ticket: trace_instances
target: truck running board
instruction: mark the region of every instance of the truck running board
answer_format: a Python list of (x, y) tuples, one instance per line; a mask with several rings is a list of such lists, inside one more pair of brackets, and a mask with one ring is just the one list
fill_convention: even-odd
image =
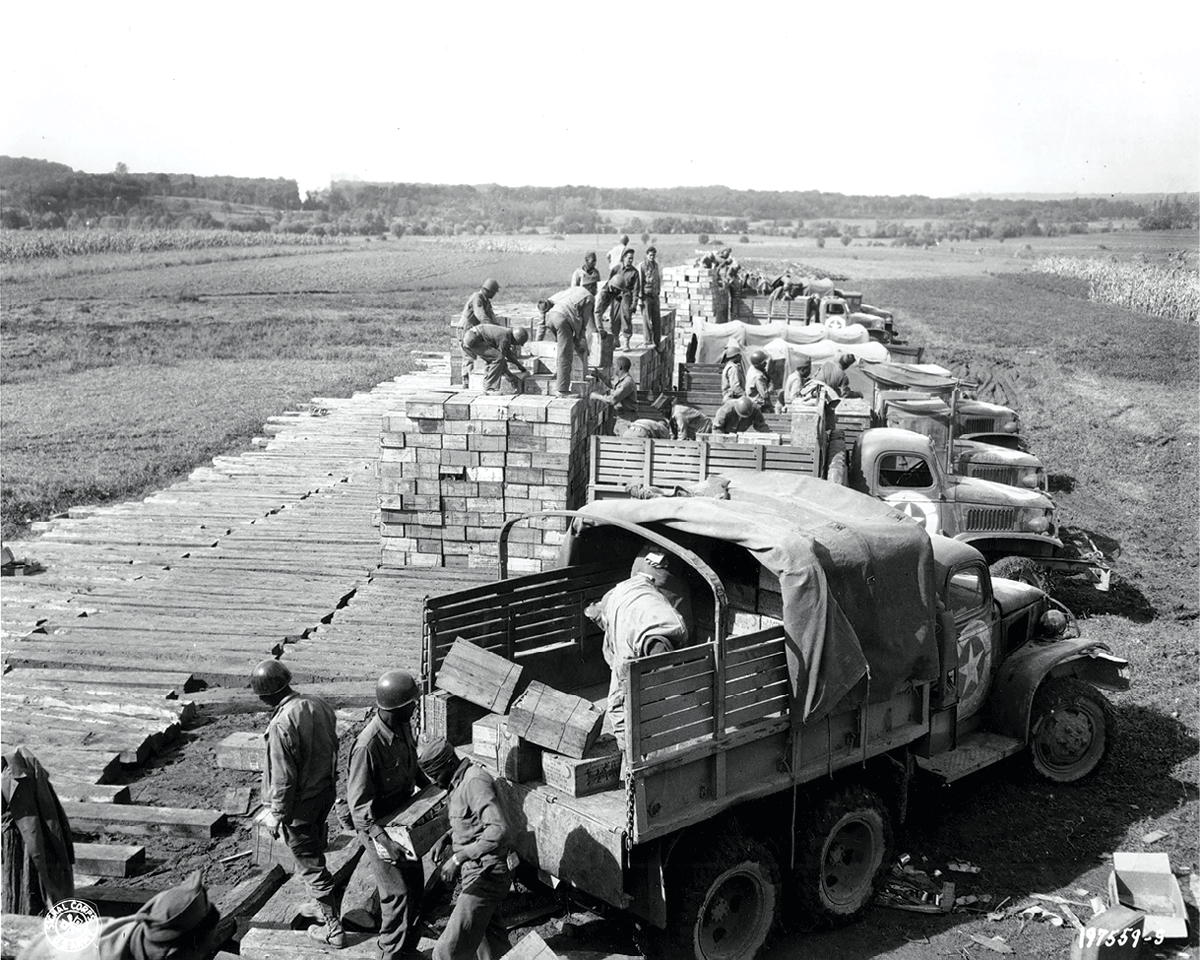
[(918, 757), (916, 761), (919, 767), (949, 783), (1018, 752), (1026, 746), (1024, 741), (1002, 735), (984, 732), (975, 732), (961, 739), (956, 749), (927, 758)]

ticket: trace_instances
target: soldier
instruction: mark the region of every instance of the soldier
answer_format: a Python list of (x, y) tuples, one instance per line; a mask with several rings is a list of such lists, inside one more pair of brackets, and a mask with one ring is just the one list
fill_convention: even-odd
[(746, 394), (759, 408), (763, 413), (773, 413), (775, 408), (776, 391), (768, 375), (768, 370), (770, 359), (767, 353), (761, 349), (754, 349), (750, 355), (751, 370), (746, 389)]
[[(491, 302), (500, 289), (499, 283), (494, 279), (489, 278), (484, 282), (479, 291), (471, 295), (466, 302), (457, 325), (460, 329), (460, 343), (470, 328), (480, 324), (498, 325)], [(462, 358), (462, 385), (465, 390), (470, 387), (469, 368), (469, 358), (464, 354)]]
[(282, 835), (288, 846), (311, 899), (298, 907), (299, 913), (321, 923), (308, 929), (310, 937), (339, 949), (346, 944), (333, 879), (326, 865), (327, 821), (335, 802), (338, 743), (335, 712), (322, 698), (297, 693), (291, 687), (291, 673), (283, 663), (272, 658), (258, 663), (251, 676), (251, 686), (256, 695), (273, 710), (265, 735), (267, 750), (262, 782), (263, 810), (258, 819), (276, 838)]
[(489, 773), (466, 760), (460, 761), (453, 747), (442, 738), (425, 742), (420, 749), (420, 767), (432, 782), (450, 791), (448, 810), (451, 831), (433, 849), (433, 860), (441, 864), (440, 879), (451, 887), (461, 874), (461, 889), (452, 913), (433, 950), (433, 960), (493, 960), (507, 952), (506, 937), (498, 931), (489, 930), (490, 921), (510, 890), (512, 880), (508, 862), (512, 833), (511, 828), (496, 795), (494, 780)]
[(653, 245), (646, 249), (645, 259), (637, 266), (643, 318), (644, 336), (647, 345), (653, 345), (660, 353), (665, 348), (661, 340), (661, 320), (660, 303), (662, 279), (661, 270), (656, 258), (657, 251)]
[(406, 670), (387, 670), (376, 683), (376, 714), (362, 731), (351, 750), (347, 787), (347, 799), (350, 815), (376, 879), (381, 907), (380, 960), (397, 960), (412, 954), (419, 936), (416, 928), (423, 891), (423, 872), (421, 862), (407, 859), (404, 849), (387, 834), (383, 824), (409, 804), (416, 788), (425, 786), (429, 782), (418, 766), (416, 747), (411, 725), (418, 694), (416, 681)]
[(613, 336), (618, 334), (620, 324), (619, 313), (621, 301), (625, 297), (629, 281), (625, 275), (619, 270), (601, 284), (599, 295), (596, 299), (594, 313), (595, 322), (603, 337), (608, 334), (603, 328), (605, 313), (609, 313)]
[(70, 824), (46, 771), (28, 747), (19, 744), (10, 756), (0, 757), (2, 789), (3, 882), (0, 886), (3, 902), (3, 912), (30, 915), (42, 914), (57, 902), (71, 898), (74, 893), (74, 847)]
[(612, 333), (615, 337), (619, 336), (625, 350), (630, 350), (632, 331), (632, 317), (635, 305), (642, 298), (640, 273), (634, 264), (635, 255), (633, 249), (626, 249), (618, 266), (613, 269), (611, 279), (620, 276), (624, 279), (619, 298), (614, 302), (611, 314)]
[(723, 365), (721, 372), (721, 391), (723, 401), (728, 401), (744, 395), (745, 391), (745, 379), (742, 364), (741, 346), (732, 340), (727, 343), (721, 358)]
[(785, 381), (783, 392), (783, 402), (786, 410), (791, 408), (801, 395), (803, 389), (810, 379), (812, 370), (811, 359), (805, 356), (800, 359), (795, 368)]
[(629, 243), (629, 236), (626, 234), (622, 234), (618, 243), (607, 252), (606, 257), (610, 271), (614, 270), (620, 263)]
[(587, 339), (588, 329), (596, 329), (595, 310), (595, 298), (582, 287), (572, 287), (538, 303), (542, 316), (538, 327), (547, 329), (557, 341), (556, 366), (556, 391), (559, 396), (569, 396), (574, 352), (586, 363), (589, 351)]
[(690, 593), (678, 570), (678, 561), (657, 546), (647, 546), (641, 550), (632, 567), (630, 577), (609, 590), (598, 603), (589, 605), (586, 614), (604, 629), (603, 654), (612, 671), (608, 697), (608, 716), (619, 747), (625, 754), (625, 709), (624, 664), (633, 659), (670, 651), (689, 644), (691, 617)]
[(468, 327), (463, 334), (462, 347), (464, 362), (464, 382), (466, 380), (465, 364), (479, 357), (488, 362), (484, 381), (485, 393), (497, 393), (502, 378), (506, 378), (519, 391), (523, 384), (508, 368), (509, 362), (525, 373), (526, 369), (516, 356), (514, 348), (525, 344), (529, 337), (528, 329), (521, 327), (509, 328), (501, 325), (484, 323)]
[(841, 398), (847, 398), (858, 395), (851, 389), (849, 379), (845, 371), (856, 362), (856, 357), (852, 354), (843, 354), (835, 359), (826, 360), (817, 370), (812, 379), (825, 384)]
[(572, 275), (570, 286), (581, 286), (594, 296), (596, 295), (599, 283), (601, 279), (600, 274), (596, 267), (597, 257), (595, 252), (587, 252), (584, 258), (582, 267), (576, 269)]
[(483, 323), (497, 323), (491, 302), (500, 289), (499, 283), (494, 279), (485, 280), (479, 291), (471, 295), (465, 303), (460, 319), (459, 325), (464, 331), (471, 326)]
[(647, 418), (639, 418), (630, 423), (623, 436), (627, 439), (645, 438), (669, 440), (673, 438), (673, 432), (670, 425), (666, 421)]
[(723, 404), (712, 419), (712, 433), (717, 434), (734, 434), (751, 431), (760, 432), (771, 432), (765, 421), (762, 412), (748, 396), (743, 396)]
[(631, 362), (628, 357), (622, 356), (613, 361), (617, 376), (609, 383), (599, 368), (593, 369), (593, 374), (610, 388), (603, 394), (592, 392), (591, 398), (607, 404), (613, 410), (614, 416), (613, 435), (620, 437), (624, 435), (629, 425), (636, 417), (637, 408), (636, 399), (637, 385), (630, 374)]
[(61, 948), (51, 943), (45, 933), (41, 934), (18, 954), (19, 960), (60, 960), (64, 957), (92, 960), (203, 960), (212, 956), (236, 931), (236, 921), (233, 917), (222, 919), (219, 910), (211, 904), (197, 871), (181, 884), (157, 894), (131, 916), (97, 921), (98, 928), (94, 944), (80, 952)]

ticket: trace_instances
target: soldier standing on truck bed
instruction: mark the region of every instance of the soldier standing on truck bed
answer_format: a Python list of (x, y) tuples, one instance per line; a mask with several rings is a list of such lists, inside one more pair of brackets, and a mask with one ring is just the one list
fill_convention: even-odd
[(326, 865), (327, 821), (335, 803), (338, 744), (335, 712), (322, 698), (298, 693), (291, 688), (291, 671), (279, 660), (268, 659), (257, 664), (250, 678), (253, 692), (273, 710), (265, 736), (267, 748), (262, 783), (263, 810), (258, 819), (274, 837), (282, 836), (290, 849), (310, 899), (299, 907), (300, 914), (321, 923), (308, 929), (311, 937), (338, 949), (346, 945), (333, 878)]
[(722, 365), (721, 374), (721, 392), (723, 401), (729, 401), (745, 394), (745, 378), (742, 363), (741, 346), (734, 340), (730, 340), (726, 345), (721, 358)]
[(423, 891), (423, 869), (420, 860), (408, 860), (404, 849), (388, 835), (382, 823), (409, 804), (416, 788), (426, 786), (429, 780), (419, 769), (414, 735), (410, 726), (418, 694), (417, 682), (406, 670), (390, 670), (381, 675), (376, 685), (376, 713), (358, 737), (351, 751), (347, 784), (347, 800), (352, 821), (376, 879), (381, 906), (380, 960), (396, 960), (413, 955), (418, 938), (417, 923)]
[(678, 569), (679, 561), (660, 547), (647, 546), (642, 549), (631, 568), (631, 576), (608, 591), (598, 603), (589, 605), (586, 614), (604, 629), (603, 655), (612, 669), (608, 698), (608, 717), (619, 748), (625, 753), (625, 708), (624, 665), (631, 660), (673, 650), (688, 645), (691, 634), (691, 611), (690, 592)]
[(462, 881), (458, 899), (443, 931), (433, 949), (433, 960), (493, 960), (506, 954), (509, 948), (504, 931), (491, 926), (491, 919), (508, 894), (512, 881), (508, 859), (513, 833), (496, 795), (493, 777), (482, 768), (458, 757), (455, 748), (439, 737), (422, 744), (418, 755), (421, 769), (432, 782), (450, 792), (448, 807), (450, 832), (434, 846), (431, 856), (440, 866), (440, 880), (452, 888), (461, 871)]
[(750, 355), (751, 370), (747, 383), (746, 394), (763, 413), (774, 413), (777, 392), (768, 375), (770, 359), (767, 353), (761, 349), (754, 349)]

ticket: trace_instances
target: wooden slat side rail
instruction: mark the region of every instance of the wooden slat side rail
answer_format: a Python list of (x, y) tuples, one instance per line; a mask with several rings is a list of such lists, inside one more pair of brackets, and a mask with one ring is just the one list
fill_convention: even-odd
[[(627, 701), (627, 711), (635, 701), (643, 711), (647, 704), (654, 704), (655, 719), (646, 720), (644, 713), (638, 717), (634, 757), (639, 760), (686, 739), (714, 735), (712, 700), (715, 681), (713, 644), (706, 644), (632, 661), (629, 666), (630, 684), (636, 686), (638, 696)], [(670, 693), (664, 697), (668, 684)]]
[(685, 485), (700, 482), (714, 475), (723, 475), (735, 470), (780, 471), (812, 476), (818, 473), (819, 458), (815, 451), (785, 446), (764, 446), (704, 440), (682, 441), (596, 437), (593, 442), (592, 488), (607, 490), (620, 489), (633, 482), (659, 486)]

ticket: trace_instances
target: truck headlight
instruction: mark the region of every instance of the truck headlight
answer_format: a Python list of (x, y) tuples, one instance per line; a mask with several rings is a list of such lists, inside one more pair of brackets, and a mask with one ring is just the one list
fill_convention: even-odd
[(1058, 610), (1049, 610), (1044, 613), (1040, 619), (1040, 630), (1042, 637), (1059, 637), (1065, 630), (1068, 622), (1066, 616)]
[(1038, 472), (1027, 472), (1021, 476), (1019, 482), (1021, 486), (1030, 489), (1038, 489), (1040, 486)]
[(1014, 434), (1018, 432), (1019, 428), (1017, 421), (1014, 420), (1005, 422), (1001, 426), (1001, 431), (1007, 433)]
[(1026, 529), (1031, 532), (1042, 534), (1046, 533), (1050, 527), (1050, 521), (1046, 516), (1042, 515), (1027, 519), (1024, 524)]

